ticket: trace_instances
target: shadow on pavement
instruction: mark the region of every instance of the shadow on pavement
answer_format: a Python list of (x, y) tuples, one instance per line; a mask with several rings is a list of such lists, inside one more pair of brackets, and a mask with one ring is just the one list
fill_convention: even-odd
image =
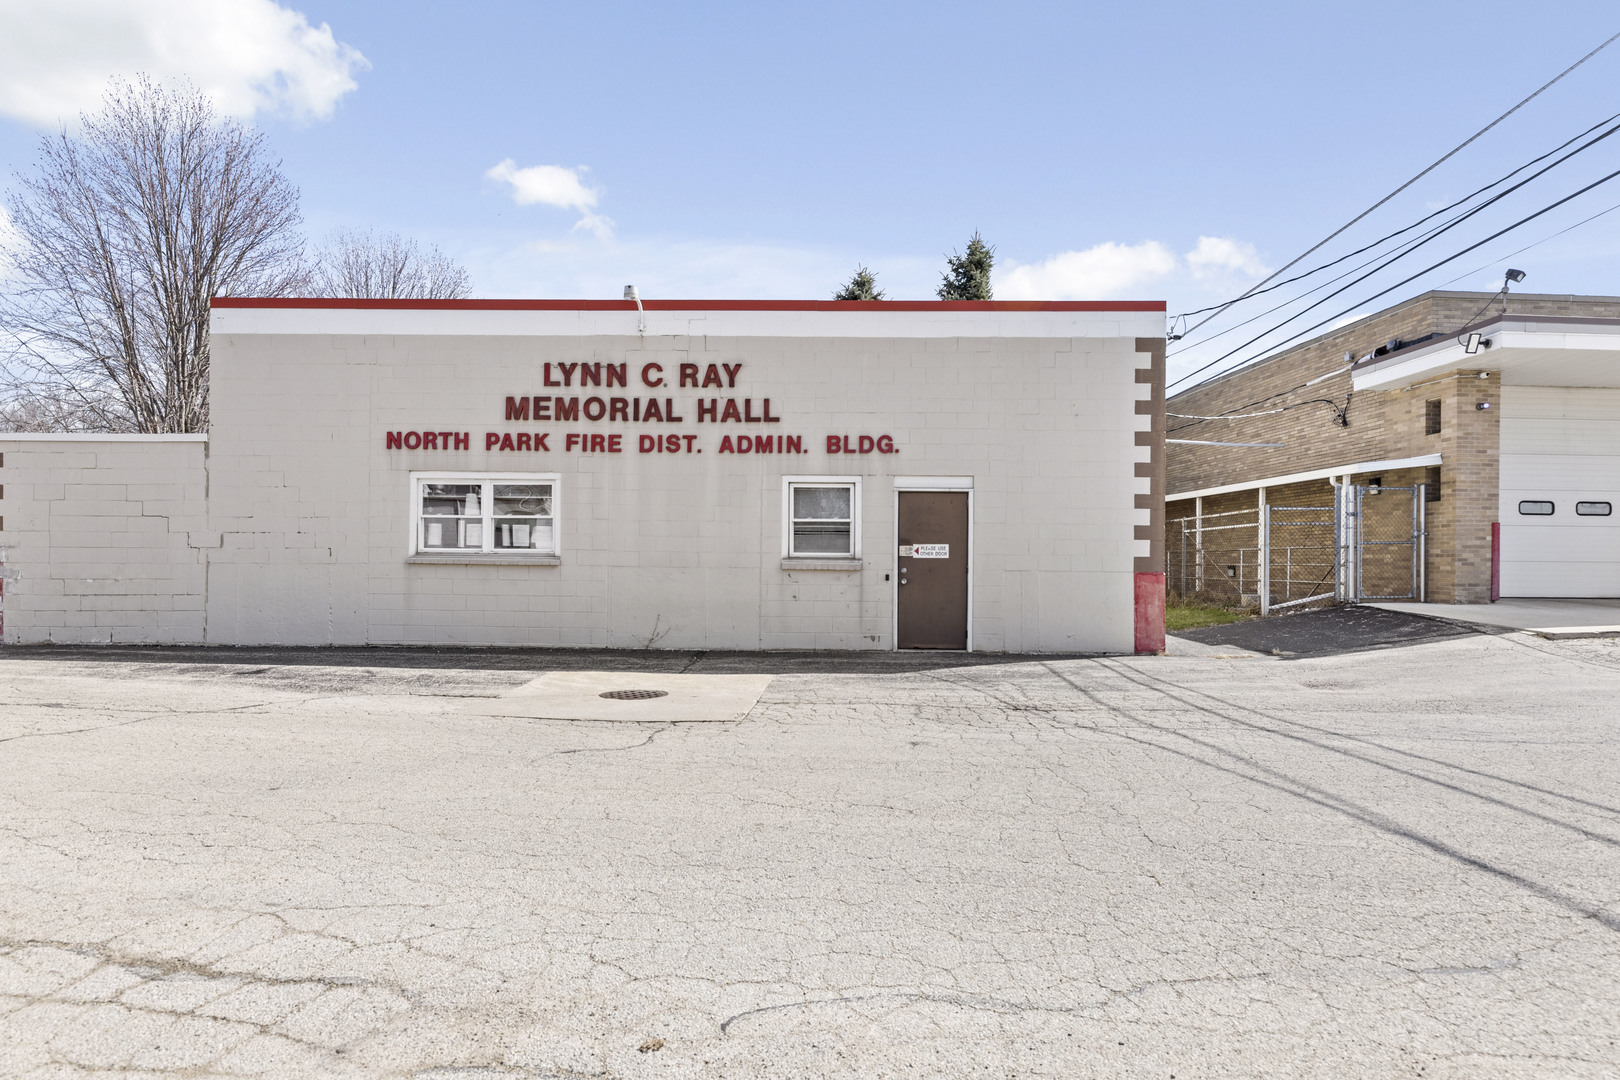
[(1298, 657), (1314, 657), (1396, 647), (1471, 635), (1480, 631), (1431, 618), (1361, 606), (1345, 606), (1307, 612), (1263, 618), (1181, 632), (1173, 636), (1206, 645), (1230, 646), (1262, 653)]
[(245, 647), (12, 645), (0, 648), (0, 662), (10, 660), (288, 667), (331, 667), (545, 672), (574, 670), (709, 674), (877, 674), (1074, 659), (1098, 654), (976, 654), (942, 651), (800, 651), (762, 652), (456, 647)]

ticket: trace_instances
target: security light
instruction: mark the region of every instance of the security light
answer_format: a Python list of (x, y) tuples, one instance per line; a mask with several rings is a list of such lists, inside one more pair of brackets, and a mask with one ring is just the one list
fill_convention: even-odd
[(1507, 315), (1507, 302), (1510, 285), (1522, 282), (1526, 276), (1524, 271), (1510, 268), (1506, 271), (1503, 284), (1499, 294), (1502, 302), (1502, 314)]
[(1475, 354), (1480, 348), (1483, 335), (1477, 332), (1473, 332), (1468, 335), (1465, 344), (1465, 353), (1469, 355)]
[(1488, 401), (1482, 401), (1476, 404), (1476, 410), (1481, 411), (1487, 411), (1491, 409), (1491, 403)]
[(1481, 380), (1485, 380), (1490, 377), (1490, 373), (1487, 371), (1479, 371), (1475, 377)]

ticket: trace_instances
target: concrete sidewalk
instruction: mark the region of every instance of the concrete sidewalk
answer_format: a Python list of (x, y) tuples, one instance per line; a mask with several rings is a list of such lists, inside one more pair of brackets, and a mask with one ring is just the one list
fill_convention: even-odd
[(1620, 599), (1551, 599), (1509, 598), (1490, 604), (1467, 605), (1399, 602), (1370, 604), (1365, 606), (1471, 624), (1525, 631), (1552, 639), (1620, 636)]

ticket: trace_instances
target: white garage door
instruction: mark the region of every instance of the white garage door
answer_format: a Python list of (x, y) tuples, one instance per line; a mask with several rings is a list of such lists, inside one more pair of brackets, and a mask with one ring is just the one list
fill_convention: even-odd
[(1507, 597), (1620, 597), (1620, 389), (1503, 386), (1501, 416), (1501, 594)]

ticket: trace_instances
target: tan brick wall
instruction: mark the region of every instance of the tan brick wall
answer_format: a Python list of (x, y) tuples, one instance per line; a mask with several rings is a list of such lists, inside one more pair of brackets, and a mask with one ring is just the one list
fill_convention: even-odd
[[(1442, 501), (1429, 504), (1429, 577), (1431, 601), (1480, 602), (1489, 596), (1490, 525), (1498, 516), (1498, 410), (1477, 411), (1479, 401), (1500, 402), (1499, 380), (1483, 354), (1478, 368), (1462, 369), (1408, 388), (1352, 393), (1345, 355), (1360, 357), (1392, 339), (1410, 340), (1460, 330), (1492, 297), (1487, 293), (1431, 292), (1169, 398), (1167, 437), (1232, 442), (1280, 442), (1276, 449), (1171, 445), (1167, 446), (1168, 520), (1191, 514), (1191, 505), (1176, 501), (1176, 493), (1353, 463), (1442, 454)], [(1510, 314), (1620, 318), (1620, 298), (1516, 294), (1507, 300)], [(1442, 401), (1442, 431), (1436, 435), (1425, 435), (1425, 403), (1433, 398)], [(1174, 414), (1208, 416), (1262, 412), (1297, 405), (1282, 413), (1239, 420), (1190, 421)], [(1206, 514), (1232, 499), (1205, 500)], [(1348, 427), (1334, 423), (1338, 409), (1345, 409)], [(1410, 482), (1404, 474), (1384, 477), (1389, 484)], [(1255, 495), (1243, 492), (1236, 500), (1252, 507)], [(1308, 388), (1301, 385), (1325, 374), (1331, 377)], [(1492, 304), (1483, 319), (1499, 314), (1500, 304)], [(1491, 372), (1488, 379), (1475, 379), (1477, 369)]]

